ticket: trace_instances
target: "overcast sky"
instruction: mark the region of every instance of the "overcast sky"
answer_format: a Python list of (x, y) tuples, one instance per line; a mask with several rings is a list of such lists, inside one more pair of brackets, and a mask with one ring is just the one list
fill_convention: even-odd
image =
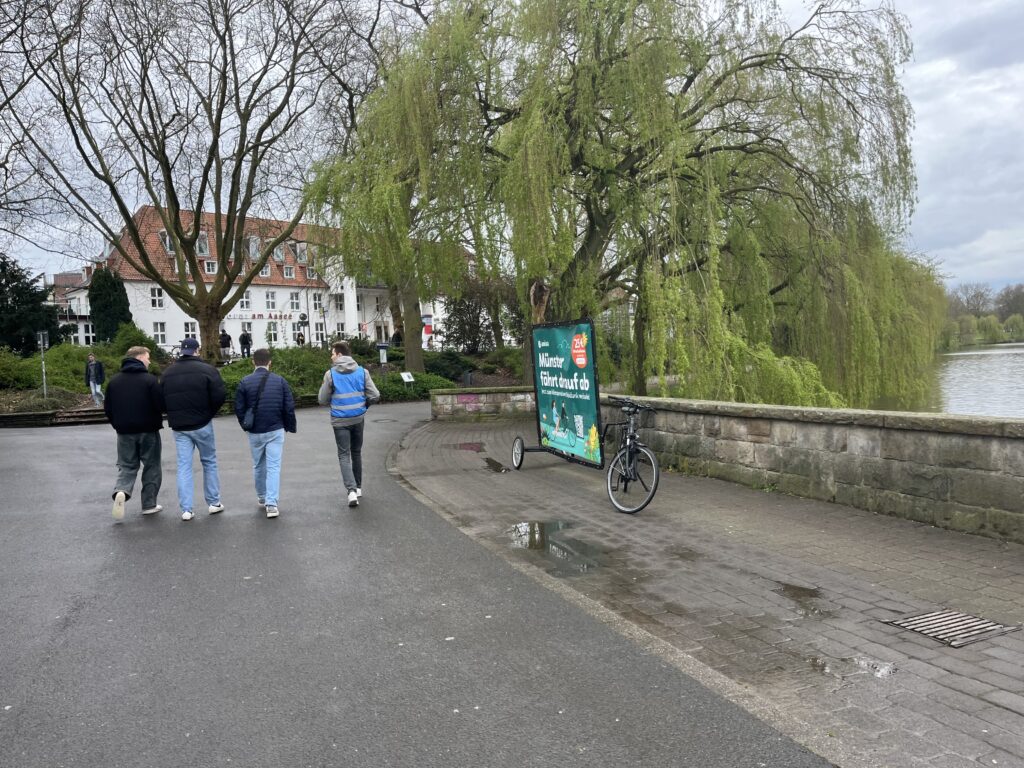
[[(906, 245), (908, 251), (933, 258), (950, 287), (964, 282), (985, 282), (997, 287), (1024, 282), (1024, 46), (1020, 43), (1024, 22), (1024, 0), (894, 0), (895, 7), (909, 18), (915, 53), (903, 80), (917, 117), (913, 146), (918, 176), (918, 202)], [(79, 262), (69, 262), (14, 247), (13, 251), (27, 265), (40, 270), (78, 269)], [(803, 5), (802, 0), (780, 0), (790, 15)]]

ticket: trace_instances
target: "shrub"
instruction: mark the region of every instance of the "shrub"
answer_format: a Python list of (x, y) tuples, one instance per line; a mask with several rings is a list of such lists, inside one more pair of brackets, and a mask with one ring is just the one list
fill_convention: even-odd
[(116, 355), (123, 357), (129, 348), (136, 346), (146, 346), (151, 352), (151, 361), (160, 364), (164, 364), (170, 361), (170, 357), (166, 351), (159, 346), (155, 340), (140, 329), (133, 323), (121, 323), (113, 340), (109, 345), (112, 352)]
[(447, 379), (454, 382), (459, 380), (464, 372), (475, 370), (479, 367), (474, 360), (455, 351), (450, 350), (441, 352), (424, 352), (424, 366), (427, 372)]
[(506, 373), (513, 377), (522, 379), (523, 373), (523, 349), (519, 347), (505, 347), (490, 352), (484, 357), (484, 361), (479, 368), (486, 373)]
[(429, 373), (414, 373), (414, 382), (408, 385), (403, 382), (400, 373), (390, 373), (383, 374), (373, 374), (374, 382), (381, 394), (381, 402), (397, 402), (427, 399), (430, 389), (445, 389), (454, 387), (453, 382), (445, 378)]
[(30, 389), (39, 385), (41, 381), (41, 370), (39, 360), (34, 360), (35, 366), (33, 369), (33, 358), (24, 359), (6, 347), (0, 347), (0, 389)]
[(41, 388), (34, 390), (26, 397), (22, 398), (11, 404), (10, 413), (30, 413), (61, 410), (79, 405), (81, 398), (80, 394), (57, 387), (47, 386), (47, 397), (43, 398), (43, 393)]

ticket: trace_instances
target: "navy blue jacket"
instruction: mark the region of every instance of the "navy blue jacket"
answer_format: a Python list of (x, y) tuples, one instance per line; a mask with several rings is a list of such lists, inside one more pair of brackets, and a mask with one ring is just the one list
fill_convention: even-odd
[(260, 396), (251, 433), (266, 433), (284, 428), (288, 432), (296, 433), (297, 427), (294, 400), (291, 390), (284, 378), (263, 368), (259, 368), (242, 379), (236, 391), (234, 407), (236, 416), (240, 425), (247, 409), (252, 405), (257, 404), (257, 394), (261, 381), (265, 376), (269, 376)]

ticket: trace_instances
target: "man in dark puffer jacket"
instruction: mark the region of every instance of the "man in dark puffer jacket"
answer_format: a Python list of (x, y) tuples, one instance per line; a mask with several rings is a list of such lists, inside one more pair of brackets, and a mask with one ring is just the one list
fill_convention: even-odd
[(147, 515), (159, 512), (162, 508), (156, 501), (162, 483), (160, 430), (162, 426), (163, 400), (158, 379), (148, 372), (151, 351), (144, 346), (135, 346), (128, 350), (122, 364), (120, 372), (111, 379), (104, 402), (104, 409), (109, 421), (117, 433), (117, 459), (118, 475), (113, 496), (113, 518), (119, 522), (124, 518), (126, 501), (130, 498), (141, 462), (142, 468), (142, 514)]
[(279, 513), (278, 502), (280, 487), (280, 477), (285, 431), (295, 433), (297, 425), (293, 395), (287, 382), (279, 375), (270, 372), (271, 356), (269, 349), (257, 349), (252, 356), (254, 372), (242, 379), (236, 391), (234, 407), (239, 423), (244, 427), (243, 420), (248, 409), (255, 408), (253, 423), (248, 433), (254, 468), (254, 478), (258, 504), (265, 507), (267, 518), (276, 518)]
[(193, 520), (193, 487), (192, 458), (194, 450), (198, 449), (203, 470), (205, 500), (210, 514), (222, 513), (224, 506), (221, 502), (214, 431), (212, 420), (226, 399), (225, 385), (218, 371), (198, 357), (199, 341), (188, 337), (181, 342), (181, 358), (165, 371), (161, 380), (161, 387), (167, 412), (168, 424), (174, 432), (177, 456), (177, 490), (183, 521)]

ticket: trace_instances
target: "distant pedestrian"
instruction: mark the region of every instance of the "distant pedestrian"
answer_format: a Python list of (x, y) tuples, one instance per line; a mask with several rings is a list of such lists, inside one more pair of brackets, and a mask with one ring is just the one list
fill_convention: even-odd
[(248, 331), (243, 331), (240, 335), (239, 339), (241, 355), (244, 359), (250, 357), (252, 349), (252, 337)]
[(219, 343), (222, 360), (226, 360), (230, 358), (232, 342), (232, 337), (227, 333), (225, 329), (222, 329), (219, 336)]
[(97, 360), (94, 354), (88, 353), (88, 361), (85, 368), (85, 382), (89, 388), (95, 404), (98, 408), (103, 405), (104, 397), (101, 386), (105, 380), (105, 376), (104, 367), (101, 361)]
[(148, 371), (150, 360), (150, 350), (143, 346), (134, 346), (128, 349), (119, 373), (115, 374), (108, 385), (104, 408), (108, 419), (117, 434), (117, 460), (118, 474), (113, 495), (113, 518), (119, 522), (124, 518), (126, 501), (130, 500), (141, 462), (142, 468), (141, 502), (143, 515), (155, 514), (163, 510), (157, 499), (162, 482), (160, 429), (162, 428), (164, 403), (158, 379)]
[(332, 368), (326, 371), (318, 395), (318, 404), (331, 406), (331, 422), (335, 437), (342, 480), (347, 492), (348, 507), (358, 506), (362, 493), (362, 475), (361, 452), (363, 440), (364, 416), (368, 406), (378, 401), (381, 396), (369, 373), (352, 358), (349, 343), (342, 341), (334, 344), (332, 348)]
[(252, 426), (247, 430), (253, 461), (254, 480), (258, 503), (265, 508), (267, 518), (276, 518), (279, 514), (280, 478), (285, 432), (295, 433), (297, 429), (294, 400), (291, 389), (283, 377), (270, 372), (272, 361), (269, 349), (258, 349), (253, 354), (254, 372), (242, 379), (236, 391), (234, 409), (240, 425), (245, 429), (244, 421), (246, 413), (251, 407), (254, 411)]
[(194, 450), (198, 450), (203, 470), (204, 497), (210, 514), (222, 513), (224, 506), (221, 502), (214, 431), (212, 420), (226, 399), (225, 385), (217, 369), (197, 357), (200, 342), (192, 337), (181, 341), (181, 357), (163, 373), (161, 385), (169, 425), (174, 433), (177, 457), (177, 490), (183, 521), (193, 520), (193, 481), (192, 462)]
[(303, 346), (305, 343), (305, 338), (303, 333), (299, 332), (295, 338), (296, 344), (299, 346)]

